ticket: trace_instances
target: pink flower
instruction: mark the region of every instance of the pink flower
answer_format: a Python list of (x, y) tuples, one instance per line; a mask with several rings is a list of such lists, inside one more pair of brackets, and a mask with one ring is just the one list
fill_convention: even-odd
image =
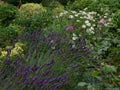
[(105, 24), (106, 22), (106, 21), (103, 17), (99, 22), (99, 24)]
[(107, 21), (103, 18), (99, 20), (101, 21), (98, 22), (98, 27), (101, 28), (103, 27), (106, 22)]
[(74, 26), (72, 25), (68, 26), (64, 29), (67, 31), (74, 31)]

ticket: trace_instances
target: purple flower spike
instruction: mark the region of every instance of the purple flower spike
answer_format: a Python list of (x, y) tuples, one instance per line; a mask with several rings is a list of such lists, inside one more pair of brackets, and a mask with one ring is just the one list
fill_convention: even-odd
[(9, 58), (6, 58), (4, 61), (4, 65), (7, 65), (9, 61)]
[(40, 75), (45, 76), (49, 74), (50, 72), (50, 70), (47, 70)]
[(7, 55), (8, 57), (11, 53), (11, 49), (8, 49), (7, 51)]
[(35, 64), (31, 69), (34, 73), (37, 69), (38, 70), (39, 67)]

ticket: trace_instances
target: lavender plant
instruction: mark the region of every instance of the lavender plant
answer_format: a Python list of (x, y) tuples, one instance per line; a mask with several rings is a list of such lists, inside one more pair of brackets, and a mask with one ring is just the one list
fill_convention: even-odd
[(82, 38), (75, 41), (72, 40), (72, 35), (71, 31), (54, 32), (51, 30), (47, 35), (45, 31), (39, 29), (34, 31), (30, 30), (30, 31), (25, 28), (22, 33), (18, 40), (19, 40), (26, 44), (26, 47), (24, 51), (24, 57), (23, 54), (21, 54), (13, 60), (11, 60), (8, 56), (4, 61), (4, 62), (3, 66), (0, 71), (1, 76), (0, 79), (3, 83), (0, 84), (1, 88), (3, 88), (7, 90), (19, 89), (26, 90), (53, 90), (66, 89), (70, 87), (74, 89), (79, 81), (83, 79), (82, 78), (78, 78), (78, 75), (82, 77), (85, 71), (95, 62), (95, 58), (91, 57), (90, 52), (91, 54), (91, 49), (86, 47), (86, 42), (85, 37), (80, 37)]

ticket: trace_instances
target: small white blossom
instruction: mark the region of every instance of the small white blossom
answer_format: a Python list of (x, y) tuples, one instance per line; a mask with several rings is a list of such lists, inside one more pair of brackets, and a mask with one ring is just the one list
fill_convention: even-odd
[(105, 13), (106, 16), (110, 14), (106, 13)]
[(93, 15), (98, 13), (93, 11), (88, 13), (91, 14)]
[(97, 16), (100, 16), (100, 14), (97, 14)]
[(59, 15), (60, 17), (64, 15), (64, 13), (60, 13)]
[(89, 34), (94, 34), (94, 31), (90, 30), (92, 29), (88, 29), (85, 31)]
[(91, 25), (91, 23), (86, 23), (86, 25), (90, 27)]
[(70, 15), (69, 18), (72, 19), (73, 17), (73, 15)]
[(75, 44), (74, 45), (73, 43), (72, 48), (75, 48)]
[(86, 28), (86, 25), (82, 25), (82, 28)]
[(50, 43), (53, 43), (55, 41), (51, 40)]
[(96, 32), (92, 31), (91, 30), (91, 34), (94, 34)]
[(92, 27), (89, 28), (92, 30), (94, 30), (94, 28)]
[(84, 12), (80, 10), (79, 12), (81, 13)]
[(54, 50), (55, 48), (55, 46), (53, 46), (50, 48)]
[(82, 19), (83, 19), (83, 17), (79, 17)]
[(72, 37), (72, 40), (77, 40), (79, 38), (77, 37)]
[(77, 37), (75, 33), (73, 33), (73, 37)]
[(75, 11), (70, 11), (74, 14), (78, 12)]
[(87, 21), (86, 19), (85, 24), (89, 23), (88, 19)]
[(84, 8), (84, 10), (87, 10), (89, 8)]
[(107, 20), (110, 22), (113, 20), (110, 18)]
[(93, 24), (93, 28), (94, 27), (97, 25)]
[(84, 15), (88, 14), (87, 13), (83, 11), (82, 14)]
[(80, 20), (76, 20), (76, 22), (80, 22)]
[(74, 33), (73, 34), (72, 40), (74, 40), (78, 39), (77, 35)]
[(82, 17), (86, 19), (87, 19), (87, 16)]
[(104, 16), (104, 18), (107, 18), (107, 16)]
[(75, 17), (78, 17), (78, 14), (75, 14)]
[(68, 12), (69, 11), (65, 11), (64, 14), (67, 14)]
[(58, 18), (58, 16), (55, 17)]

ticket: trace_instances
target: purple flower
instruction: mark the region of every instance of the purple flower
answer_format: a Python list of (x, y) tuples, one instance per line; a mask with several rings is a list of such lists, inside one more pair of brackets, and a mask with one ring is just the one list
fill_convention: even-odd
[(9, 61), (9, 58), (6, 58), (4, 61), (4, 65), (7, 65)]
[(51, 79), (50, 78), (49, 83), (50, 83), (58, 79), (56, 77)]
[(47, 70), (45, 71), (40, 75), (44, 76), (48, 75), (50, 72), (50, 70)]
[(26, 84), (27, 84), (28, 80), (28, 78), (24, 78), (26, 79), (23, 79), (23, 83)]
[(65, 30), (68, 31), (74, 31), (74, 26), (72, 25), (65, 27)]
[(11, 49), (8, 49), (7, 51), (7, 55), (8, 57), (11, 53)]
[(79, 65), (74, 65), (70, 67), (74, 69), (79, 68)]
[(38, 70), (39, 67), (35, 64), (31, 69), (34, 73), (37, 69)]
[(49, 65), (50, 65), (54, 63), (54, 60), (51, 60), (51, 61), (46, 64)]

